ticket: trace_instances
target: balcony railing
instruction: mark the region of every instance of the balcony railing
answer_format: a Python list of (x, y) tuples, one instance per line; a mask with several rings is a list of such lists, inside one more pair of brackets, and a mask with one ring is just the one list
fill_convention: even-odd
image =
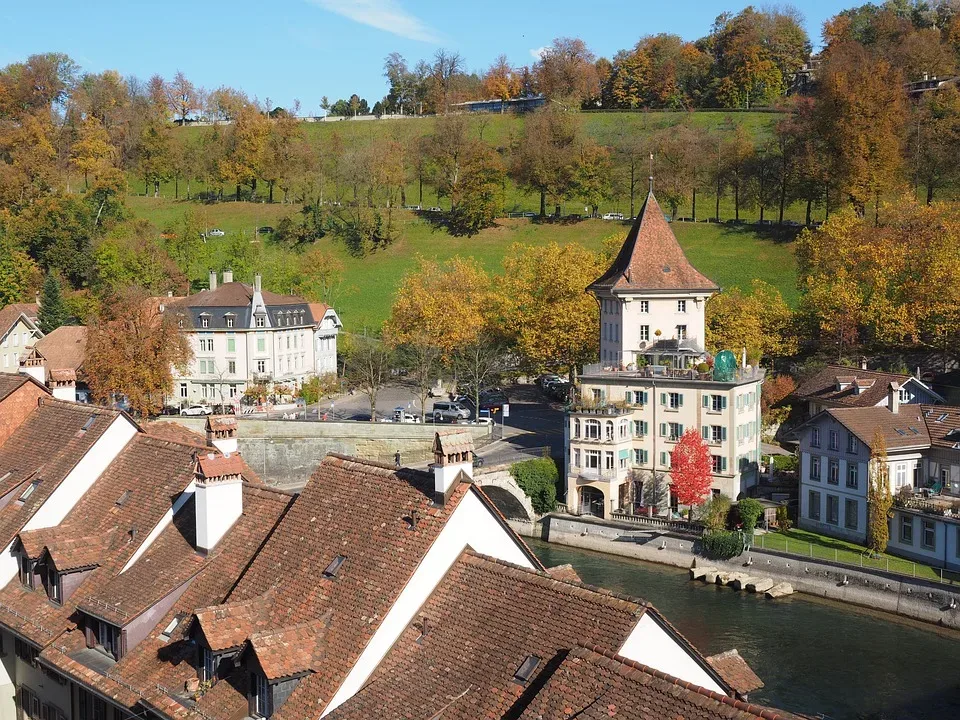
[(616, 469), (585, 468), (571, 467), (571, 469), (577, 476), (579, 480), (590, 482), (601, 480), (614, 480), (618, 477)]
[[(684, 369), (670, 368), (662, 366), (648, 366), (630, 370), (608, 365), (598, 364), (584, 365), (582, 377), (624, 378), (651, 379), (673, 379), (715, 383), (712, 372), (701, 373), (693, 368)], [(739, 383), (760, 380), (765, 377), (765, 369), (758, 367), (736, 368), (732, 382)]]
[(567, 406), (567, 410), (570, 414), (592, 416), (615, 417), (631, 414), (636, 409), (641, 409), (643, 405), (613, 404), (595, 405), (580, 401), (571, 403)]

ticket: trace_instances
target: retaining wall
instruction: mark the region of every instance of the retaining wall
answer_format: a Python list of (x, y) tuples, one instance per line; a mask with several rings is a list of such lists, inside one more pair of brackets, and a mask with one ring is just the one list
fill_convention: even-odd
[(695, 553), (699, 542), (691, 537), (620, 523), (549, 514), (536, 522), (510, 522), (511, 526), (520, 534), (560, 544), (685, 568), (691, 567), (694, 561), (730, 571), (748, 572), (752, 575), (788, 582), (799, 592), (887, 612), (960, 630), (960, 585), (956, 589), (936, 583), (881, 572), (865, 572), (825, 561), (805, 559), (765, 550), (749, 551), (728, 562), (706, 560)]
[[(432, 458), (432, 444), (436, 432), (452, 426), (390, 423), (348, 422), (317, 422), (250, 419), (239, 417), (238, 422), (238, 447), (245, 460), (267, 483), (287, 487), (302, 486), (325, 455), (332, 452), (393, 464), (397, 450), (401, 453), (401, 460), (404, 465), (421, 463)], [(470, 431), (478, 447), (489, 440), (491, 427), (463, 425), (455, 428)], [(169, 419), (202, 434), (207, 419), (196, 417), (178, 417)]]

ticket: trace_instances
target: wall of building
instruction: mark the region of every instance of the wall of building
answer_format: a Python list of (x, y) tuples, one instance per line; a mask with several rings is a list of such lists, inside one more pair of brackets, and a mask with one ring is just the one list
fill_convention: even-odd
[[(888, 552), (911, 559), (915, 561), (952, 570), (960, 570), (960, 520), (901, 508), (893, 508), (893, 517), (890, 523), (890, 536), (888, 546)], [(906, 537), (903, 531), (903, 519), (909, 519), (912, 530)], [(927, 526), (933, 532), (924, 532)], [(926, 540), (933, 539), (932, 545)]]
[(36, 339), (28, 326), (20, 318), (0, 340), (0, 372), (9, 373), (19, 373), (19, 361), (26, 356), (35, 343)]
[(25, 686), (41, 699), (42, 703), (55, 705), (69, 719), (72, 713), (71, 686), (69, 682), (62, 684), (44, 673), (40, 669), (21, 660), (15, 653), (15, 641), (12, 633), (5, 630), (0, 632), (4, 654), (0, 661), (0, 720), (20, 720), (17, 709), (17, 691), (20, 686)]
[(622, 656), (660, 670), (673, 676), (719, 693), (724, 693), (724, 690), (691, 654), (657, 622), (651, 614), (645, 613), (618, 652)]
[(39, 399), (48, 395), (44, 389), (32, 382), (27, 382), (0, 402), (0, 444), (4, 443), (37, 407)]
[[(615, 297), (601, 298), (600, 335), (600, 359), (602, 364), (635, 363), (635, 351), (658, 339), (656, 335), (657, 330), (661, 331), (660, 339), (665, 340), (677, 338), (677, 326), (685, 326), (687, 339), (702, 348), (704, 344), (705, 300), (708, 294), (683, 293), (671, 296), (638, 294), (626, 297)], [(682, 313), (678, 308), (681, 300), (686, 302), (686, 309)], [(644, 340), (642, 327), (647, 329), (648, 337)], [(647, 310), (643, 311), (643, 302), (647, 303)]]

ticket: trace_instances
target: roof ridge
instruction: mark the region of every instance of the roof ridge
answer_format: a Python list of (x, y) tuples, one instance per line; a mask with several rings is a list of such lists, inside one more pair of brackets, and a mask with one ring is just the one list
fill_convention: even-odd
[(380, 469), (388, 471), (387, 476), (395, 476), (402, 480), (401, 472), (404, 475), (414, 475), (428, 478), (432, 475), (428, 472), (407, 467), (397, 468), (395, 464), (391, 464), (379, 461), (361, 458), (340, 453), (329, 452), (321, 461), (321, 466), (331, 459), (375, 469)]
[[(578, 649), (600, 656), (614, 662), (640, 671), (677, 686), (751, 714), (765, 720), (787, 720), (788, 716), (767, 708), (739, 700), (679, 678), (640, 662), (627, 658), (605, 648), (589, 643), (578, 643)], [(580, 653), (576, 655), (590, 661), (591, 658)]]

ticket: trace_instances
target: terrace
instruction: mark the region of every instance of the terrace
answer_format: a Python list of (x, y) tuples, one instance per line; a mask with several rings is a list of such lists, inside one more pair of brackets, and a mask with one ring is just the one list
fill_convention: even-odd
[(597, 364), (585, 365), (580, 377), (587, 380), (596, 379), (606, 380), (613, 379), (668, 379), (715, 383), (738, 384), (762, 380), (765, 375), (765, 369), (761, 367), (746, 366), (736, 368), (729, 380), (719, 380), (715, 379), (712, 371), (700, 372), (696, 367), (682, 368), (677, 368), (664, 365), (649, 365), (631, 369), (628, 365), (626, 370), (616, 366)]

